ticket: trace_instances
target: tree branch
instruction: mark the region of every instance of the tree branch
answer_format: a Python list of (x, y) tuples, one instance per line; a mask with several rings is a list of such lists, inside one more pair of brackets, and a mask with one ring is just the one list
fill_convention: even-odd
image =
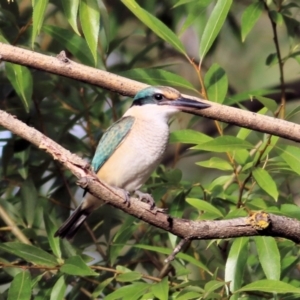
[[(119, 76), (114, 74), (73, 62), (61, 54), (56, 57), (48, 56), (28, 50), (1, 43), (0, 44), (0, 59), (10, 62), (57, 74), (91, 84), (132, 97), (140, 90), (148, 85)], [(300, 142), (300, 125), (283, 120), (261, 115), (251, 112), (211, 102), (211, 107), (204, 110), (192, 111), (195, 114), (216, 120), (232, 124), (281, 137), (293, 141)], [(203, 99), (189, 96), (188, 97), (203, 101)]]
[[(15, 134), (27, 140), (39, 148), (48, 153), (56, 160), (69, 170), (79, 179), (86, 179), (87, 185), (89, 192), (113, 206), (148, 223), (171, 233), (185, 240), (232, 238), (237, 237), (262, 235), (287, 238), (297, 243), (300, 243), (300, 222), (294, 219), (289, 218), (272, 214), (268, 215), (264, 213), (258, 215), (254, 218), (239, 218), (228, 220), (197, 221), (175, 218), (166, 214), (154, 210), (150, 210), (148, 204), (141, 202), (135, 198), (130, 198), (130, 206), (124, 203), (124, 194), (120, 190), (109, 186), (103, 182), (99, 181), (96, 175), (88, 168), (88, 164), (82, 159), (64, 148), (35, 129), (27, 125), (4, 111), (0, 110), (0, 125), (6, 128)], [(264, 224), (262, 227), (258, 224)]]

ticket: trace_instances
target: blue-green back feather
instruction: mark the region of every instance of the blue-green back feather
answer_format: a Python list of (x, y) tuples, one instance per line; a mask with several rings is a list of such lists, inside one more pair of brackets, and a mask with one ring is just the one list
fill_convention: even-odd
[(93, 169), (96, 174), (103, 165), (114, 152), (129, 132), (134, 122), (135, 118), (131, 116), (127, 116), (122, 118), (112, 125), (107, 130), (103, 135), (98, 145), (94, 156), (91, 164)]

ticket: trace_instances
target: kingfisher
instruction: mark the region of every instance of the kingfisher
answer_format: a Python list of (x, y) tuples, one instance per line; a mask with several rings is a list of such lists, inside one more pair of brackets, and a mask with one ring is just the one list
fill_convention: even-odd
[[(188, 109), (204, 109), (211, 106), (206, 103), (184, 97), (176, 90), (170, 87), (160, 86), (150, 86), (140, 91), (136, 94), (130, 107), (121, 118), (108, 128), (100, 140), (93, 158), (91, 165), (93, 170), (99, 179), (114, 187), (121, 189), (125, 191), (125, 202), (129, 201), (128, 193), (134, 192), (140, 200), (145, 200), (149, 202), (151, 209), (156, 205), (150, 194), (140, 192), (139, 189), (147, 180), (160, 163), (167, 146), (169, 138), (169, 124), (170, 118), (179, 112)], [(89, 215), (96, 209), (101, 206), (104, 202), (90, 194), (87, 193), (80, 204), (73, 213), (56, 232), (55, 236), (69, 239), (73, 238), (79, 228)]]

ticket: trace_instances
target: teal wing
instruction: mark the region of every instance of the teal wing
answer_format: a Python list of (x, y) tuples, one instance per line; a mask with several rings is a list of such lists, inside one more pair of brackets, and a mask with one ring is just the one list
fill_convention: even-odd
[(98, 145), (94, 156), (91, 164), (93, 169), (96, 174), (103, 165), (114, 152), (118, 147), (125, 137), (126, 137), (133, 125), (135, 118), (131, 116), (127, 116), (122, 118), (115, 123), (110, 127), (107, 130), (103, 135)]

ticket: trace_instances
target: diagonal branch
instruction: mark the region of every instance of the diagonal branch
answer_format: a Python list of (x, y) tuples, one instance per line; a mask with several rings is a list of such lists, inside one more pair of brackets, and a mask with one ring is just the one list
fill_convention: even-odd
[[(91, 84), (132, 97), (141, 89), (148, 85), (132, 80), (101, 70), (79, 64), (70, 60), (62, 54), (57, 57), (52, 57), (28, 50), (2, 43), (0, 43), (0, 59), (6, 61), (30, 67), (70, 78), (85, 82)], [(211, 102), (211, 107), (204, 110), (194, 111), (192, 113), (205, 117), (262, 132), (288, 139), (293, 141), (300, 142), (300, 125), (283, 120), (261, 115), (251, 112)], [(194, 98), (199, 100), (199, 98), (188, 96), (190, 98)]]
[[(185, 240), (206, 239), (215, 239), (262, 235), (280, 237), (286, 238), (298, 243), (300, 242), (300, 222), (290, 218), (274, 215), (268, 215), (267, 221), (261, 220), (259, 215), (254, 223), (253, 218), (238, 218), (229, 220), (195, 221), (184, 219), (174, 218), (166, 214), (154, 210), (150, 210), (148, 204), (139, 201), (135, 198), (131, 198), (130, 206), (124, 203), (124, 194), (118, 189), (111, 187), (100, 181), (93, 172), (89, 170), (86, 162), (78, 156), (67, 150), (37, 130), (27, 125), (6, 112), (0, 110), (0, 125), (6, 128), (15, 134), (27, 140), (42, 150), (47, 152), (56, 160), (69, 170), (80, 180), (88, 178), (87, 182), (89, 192), (105, 201), (109, 204), (131, 215), (148, 223), (171, 233)], [(268, 223), (261, 227), (255, 224), (256, 220), (258, 224)]]

